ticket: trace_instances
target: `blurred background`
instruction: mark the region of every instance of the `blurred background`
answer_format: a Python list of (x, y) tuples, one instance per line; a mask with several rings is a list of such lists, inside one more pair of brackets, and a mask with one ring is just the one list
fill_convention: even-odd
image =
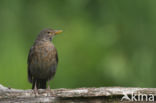
[(52, 88), (67, 88), (90, 87), (115, 86), (136, 87), (156, 87), (156, 81), (155, 77), (156, 69), (156, 8), (156, 0), (0, 0), (0, 84), (13, 88), (27, 89), (31, 88), (31, 84), (27, 81), (27, 59), (29, 50), (39, 32), (45, 28), (62, 29), (64, 32), (60, 35), (56, 36), (53, 41), (58, 51), (59, 61), (57, 72), (54, 79), (50, 83)]

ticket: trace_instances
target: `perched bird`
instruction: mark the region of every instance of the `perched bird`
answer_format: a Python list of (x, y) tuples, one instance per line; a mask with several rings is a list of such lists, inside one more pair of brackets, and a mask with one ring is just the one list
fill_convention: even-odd
[[(27, 64), (28, 62), (28, 70), (27, 68), (28, 74), (28, 79), (31, 84), (32, 82), (32, 89), (46, 89), (46, 83), (54, 77), (56, 70), (58, 62), (58, 57), (56, 49), (51, 41), (52, 41), (53, 37), (57, 34), (61, 33), (62, 32), (61, 30), (45, 29), (41, 31), (37, 37), (37, 38), (34, 43), (29, 52), (28, 59)], [(50, 90), (50, 87), (48, 83), (48, 87)]]

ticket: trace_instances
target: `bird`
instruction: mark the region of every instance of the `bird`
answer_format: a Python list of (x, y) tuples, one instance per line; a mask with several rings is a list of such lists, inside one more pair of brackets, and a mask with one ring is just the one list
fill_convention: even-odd
[(59, 34), (63, 31), (61, 30), (56, 30), (48, 28), (49, 29), (43, 29), (38, 35), (32, 47), (30, 48), (27, 61), (28, 66), (27, 68), (28, 80), (31, 84), (32, 82), (32, 89), (36, 90), (41, 89), (46, 89), (47, 87), (47, 81), (48, 83), (48, 89), (50, 89), (49, 81), (53, 78), (56, 72), (58, 61), (58, 56), (57, 51), (52, 41), (55, 35)]

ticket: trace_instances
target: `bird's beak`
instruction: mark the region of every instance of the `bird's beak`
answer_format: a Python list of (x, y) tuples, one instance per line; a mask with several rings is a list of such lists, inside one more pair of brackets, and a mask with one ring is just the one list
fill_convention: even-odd
[(56, 35), (62, 33), (64, 31), (60, 30), (55, 30), (55, 33)]

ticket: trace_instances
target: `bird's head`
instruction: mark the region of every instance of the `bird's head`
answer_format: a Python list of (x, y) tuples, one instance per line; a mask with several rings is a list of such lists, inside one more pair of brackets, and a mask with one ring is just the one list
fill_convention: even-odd
[(40, 40), (51, 41), (54, 36), (61, 33), (63, 31), (61, 30), (57, 30), (49, 29), (45, 29), (43, 30), (39, 33), (39, 34), (37, 38), (37, 40)]

